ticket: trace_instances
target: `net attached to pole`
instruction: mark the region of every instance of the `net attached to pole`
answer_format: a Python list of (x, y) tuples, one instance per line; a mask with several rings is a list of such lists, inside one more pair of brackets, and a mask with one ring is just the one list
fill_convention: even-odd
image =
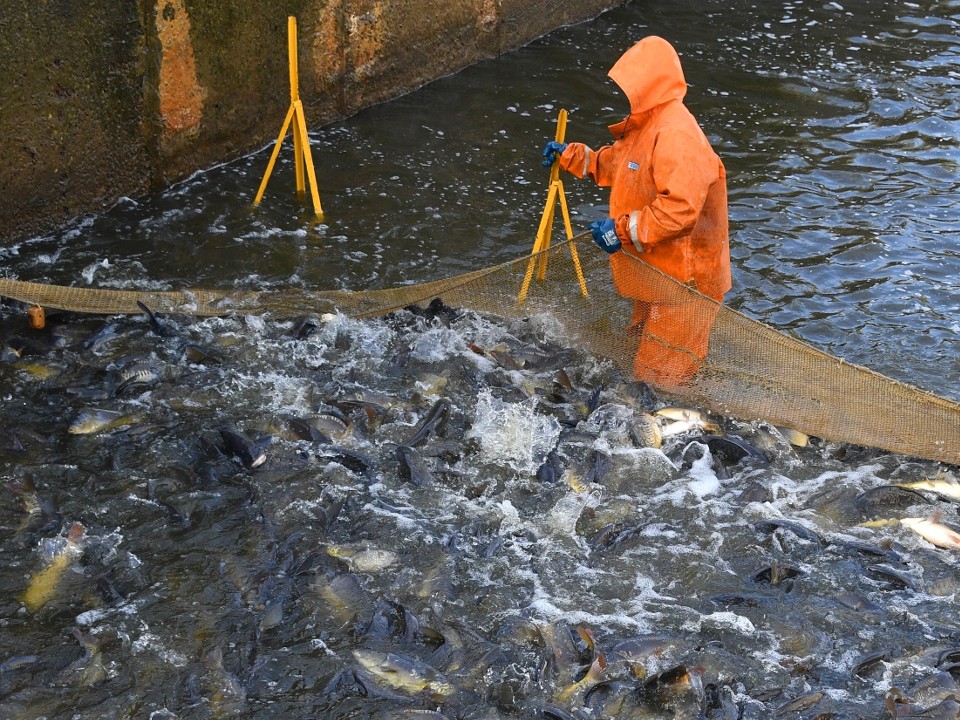
[[(78, 312), (113, 314), (142, 312), (138, 300), (153, 311), (203, 316), (264, 313), (280, 318), (338, 310), (354, 317), (372, 317), (438, 298), (448, 305), (511, 318), (548, 315), (564, 332), (566, 344), (612, 360), (627, 374), (691, 405), (745, 421), (762, 420), (832, 441), (850, 443), (960, 465), (960, 404), (837, 358), (719, 304), (631, 257), (644, 297), (667, 310), (666, 322), (635, 323), (639, 305), (613, 288), (607, 257), (599, 252), (582, 252), (582, 269), (591, 290), (583, 297), (568, 245), (576, 239), (543, 250), (549, 254), (550, 274), (546, 281), (533, 281), (522, 304), (516, 298), (531, 256), (438, 281), (381, 290), (316, 292), (301, 290), (238, 293), (199, 290), (139, 292), (51, 286), (0, 278), (0, 294), (29, 304)], [(668, 372), (671, 364), (687, 368), (681, 373)]]

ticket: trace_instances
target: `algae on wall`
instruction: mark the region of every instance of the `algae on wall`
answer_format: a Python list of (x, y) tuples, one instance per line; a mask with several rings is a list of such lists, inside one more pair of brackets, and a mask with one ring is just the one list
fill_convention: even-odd
[(137, 2), (48, 0), (42, 3), (8, 0), (7, 12), (0, 17), (0, 61), (7, 77), (0, 85), (0, 147), (5, 161), (0, 168), (0, 234), (11, 240), (60, 226), (75, 216), (104, 209), (120, 198), (159, 189), (199, 168), (257, 148), (273, 140), (289, 103), (287, 56), (287, 16), (297, 16), (301, 95), (312, 131), (374, 103), (398, 97), (434, 79), (515, 48), (559, 26), (583, 20), (620, 3), (611, 0), (275, 0), (269, 3), (251, 0), (141, 0)]
[(0, 233), (9, 234), (52, 225), (112, 202), (121, 194), (134, 194), (146, 190), (150, 164), (143, 133), (143, 38), (137, 5), (96, 0), (81, 3), (57, 0), (42, 3), (10, 0), (0, 18), (0, 63), (5, 77), (0, 86), (0, 152), (4, 160), (0, 167)]

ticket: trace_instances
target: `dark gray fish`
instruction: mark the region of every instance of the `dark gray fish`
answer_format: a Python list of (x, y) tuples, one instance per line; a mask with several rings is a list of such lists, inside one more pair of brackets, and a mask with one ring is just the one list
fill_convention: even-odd
[(410, 305), (404, 308), (408, 312), (417, 317), (421, 317), (430, 322), (436, 321), (447, 327), (456, 319), (461, 315), (460, 311), (447, 305), (439, 298), (434, 298), (424, 309), (418, 305)]
[(789, 591), (792, 587), (792, 580), (804, 573), (801, 569), (781, 563), (774, 559), (769, 566), (759, 569), (751, 575), (751, 580), (760, 584), (767, 584), (775, 587), (782, 586)]
[(348, 416), (341, 410), (337, 407), (329, 405), (322, 404), (315, 413), (305, 420), (310, 423), (322, 433), (338, 440), (343, 438), (349, 433), (352, 428), (352, 422)]
[(335, 401), (335, 405), (345, 412), (352, 416), (360, 418), (360, 422), (364, 424), (368, 432), (372, 432), (379, 428), (383, 423), (388, 413), (388, 407), (379, 403), (357, 399), (345, 399)]
[(624, 522), (619, 522), (608, 523), (595, 532), (588, 541), (588, 545), (592, 551), (597, 551), (607, 549), (619, 543), (624, 536), (624, 532), (630, 532)]
[(915, 710), (911, 709), (905, 714), (898, 714), (896, 718), (901, 718), (907, 720), (913, 718), (917, 720), (956, 720), (960, 715), (960, 704), (952, 694), (935, 705), (928, 707), (922, 707), (922, 705)]
[(296, 438), (313, 443), (328, 444), (332, 443), (332, 438), (318, 428), (308, 419), (297, 417), (292, 417), (287, 419), (287, 425)]
[(154, 332), (156, 334), (162, 337), (168, 337), (172, 334), (160, 321), (158, 316), (142, 302), (138, 300), (136, 303), (138, 307), (142, 310), (147, 317)]
[(131, 390), (141, 391), (154, 386), (161, 380), (161, 370), (150, 362), (133, 362), (119, 371), (117, 384), (114, 391), (114, 396), (119, 396)]
[(245, 435), (234, 428), (224, 428), (219, 431), (229, 453), (237, 457), (247, 469), (254, 469), (264, 464), (267, 458), (265, 448), (270, 442), (255, 442)]
[(856, 593), (852, 592), (841, 592), (831, 597), (845, 607), (858, 612), (863, 611), (874, 611), (880, 609), (873, 603), (868, 599), (863, 597)]
[[(940, 670), (933, 673), (921, 679), (905, 691), (905, 695), (912, 702), (924, 707), (928, 707), (941, 702), (948, 698), (954, 698), (960, 695), (960, 685), (957, 680), (950, 672)], [(951, 717), (956, 718), (956, 711)], [(937, 714), (929, 717), (939, 717)]]
[[(621, 710), (634, 689), (633, 684), (623, 680), (609, 680), (600, 682), (588, 689), (583, 698), (584, 707), (592, 713), (587, 717), (629, 717), (625, 713), (621, 716)], [(645, 667), (642, 672), (646, 672)]]
[(119, 323), (116, 321), (108, 321), (103, 324), (86, 338), (81, 344), (82, 348), (87, 351), (95, 354), (107, 343), (116, 337), (119, 331)]
[(702, 669), (688, 669), (685, 665), (678, 665), (651, 677), (635, 690), (631, 697), (642, 706), (655, 711), (668, 710), (674, 712), (673, 717), (696, 718), (705, 718), (706, 700), (702, 680)]
[(891, 660), (891, 654), (889, 650), (885, 650), (868, 654), (857, 661), (851, 669), (851, 676), (857, 676), (864, 677), (870, 674), (880, 662)]
[(915, 490), (893, 485), (882, 485), (864, 491), (857, 495), (854, 501), (855, 506), (862, 512), (869, 514), (880, 512), (887, 514), (891, 510), (899, 510), (918, 505), (930, 505), (931, 501), (923, 494)]
[(322, 505), (321, 508), (313, 510), (312, 515), (317, 521), (318, 529), (322, 532), (325, 537), (333, 523), (339, 515), (347, 499), (346, 497), (334, 498), (327, 496), (325, 493), (321, 498)]
[(754, 526), (758, 531), (763, 532), (772, 533), (779, 529), (787, 530), (799, 538), (813, 543), (821, 547), (825, 544), (819, 534), (799, 523), (790, 520), (773, 518), (759, 521)]
[(603, 387), (599, 385), (592, 390), (585, 403), (588, 415), (599, 407), (601, 400)]
[(40, 661), (39, 657), (35, 655), (17, 655), (9, 658), (0, 664), (0, 674), (25, 670), (37, 666)]
[(293, 578), (288, 578), (274, 598), (269, 602), (263, 615), (257, 627), (257, 634), (259, 636), (275, 628), (281, 624), (283, 617), (285, 605), (291, 591), (293, 582)]
[(820, 701), (824, 696), (823, 691), (814, 691), (803, 695), (778, 707), (776, 711), (777, 716), (782, 717), (792, 716), (794, 713), (798, 713), (811, 707)]
[(438, 399), (417, 427), (412, 438), (406, 445), (414, 447), (426, 441), (431, 434), (438, 435), (442, 435), (445, 430), (450, 411), (450, 401), (444, 398)]
[(307, 338), (316, 333), (322, 325), (321, 321), (316, 316), (308, 315), (295, 319), (291, 334), (296, 340), (302, 340)]
[(205, 654), (204, 661), (207, 671), (206, 675), (209, 686), (209, 706), (215, 717), (225, 717), (242, 715), (246, 707), (246, 689), (235, 674), (227, 670), (224, 664), (222, 649), (217, 646)]
[(19, 434), (15, 431), (8, 428), (0, 428), (0, 453), (13, 453), (20, 454), (26, 451)]
[(562, 368), (557, 370), (553, 377), (553, 382), (560, 390), (573, 391), (574, 387), (565, 369)]
[(710, 435), (702, 437), (702, 441), (709, 447), (712, 455), (717, 458), (725, 465), (733, 466), (743, 462), (761, 465), (768, 465), (770, 461), (769, 457), (738, 436), (732, 435)]
[(945, 665), (957, 663), (960, 659), (960, 647), (953, 647), (939, 653), (936, 666), (941, 668)]
[(733, 606), (740, 607), (757, 607), (772, 600), (765, 595), (741, 593), (724, 593), (711, 596), (709, 599), (712, 603), (721, 607), (729, 607)]
[(867, 571), (868, 575), (878, 580), (886, 582), (895, 588), (917, 590), (916, 580), (906, 573), (884, 564), (875, 564), (867, 567)]
[(427, 464), (417, 451), (412, 447), (401, 445), (396, 448), (396, 455), (399, 462), (399, 474), (402, 479), (417, 486), (432, 482), (433, 478), (432, 474)]
[(903, 555), (891, 548), (886, 548), (866, 542), (850, 538), (836, 538), (830, 540), (829, 545), (840, 549), (855, 551), (868, 556), (881, 558), (891, 562), (904, 563), (905, 559)]
[(187, 343), (183, 345), (182, 352), (187, 361), (191, 363), (200, 365), (215, 364), (222, 364), (222, 359), (217, 352), (209, 348), (193, 343)]
[(536, 478), (539, 482), (544, 483), (551, 484), (556, 482), (558, 478), (556, 471), (549, 462), (545, 462), (539, 466), (536, 472)]
[(317, 457), (323, 457), (337, 462), (353, 472), (364, 475), (369, 477), (376, 468), (375, 462), (369, 457), (363, 454), (341, 446), (335, 445), (320, 445), (316, 451)]
[[(652, 656), (660, 656), (666, 650), (676, 646), (681, 642), (677, 639), (664, 635), (642, 635), (624, 640), (614, 645), (607, 655), (608, 666), (620, 662), (624, 662), (631, 665), (642, 665)], [(644, 667), (641, 672), (646, 672)]]
[(600, 484), (607, 473), (612, 466), (612, 461), (609, 455), (595, 449), (591, 454), (587, 469), (583, 476), (583, 483), (596, 483)]
[(738, 502), (742, 503), (761, 502), (766, 502), (772, 500), (772, 494), (769, 488), (757, 481), (751, 481), (743, 490), (738, 497)]

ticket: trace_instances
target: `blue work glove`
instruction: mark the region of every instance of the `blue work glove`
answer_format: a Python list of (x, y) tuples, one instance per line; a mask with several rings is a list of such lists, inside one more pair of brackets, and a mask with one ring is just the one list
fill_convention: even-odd
[(621, 243), (617, 235), (615, 228), (615, 221), (610, 218), (594, 222), (589, 225), (594, 240), (599, 247), (606, 252), (611, 254), (617, 251), (621, 248)]
[(549, 141), (546, 145), (542, 153), (543, 158), (542, 165), (545, 167), (550, 167), (564, 150), (567, 145), (556, 141)]

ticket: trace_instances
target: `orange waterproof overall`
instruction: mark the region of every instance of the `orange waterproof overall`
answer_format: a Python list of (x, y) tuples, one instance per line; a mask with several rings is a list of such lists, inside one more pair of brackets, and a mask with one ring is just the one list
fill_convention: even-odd
[(631, 114), (623, 121), (610, 127), (614, 142), (595, 151), (581, 143), (569, 143), (560, 158), (561, 168), (580, 178), (589, 177), (602, 187), (610, 187), (609, 215), (614, 219), (622, 250), (610, 256), (613, 280), (618, 293), (635, 301), (630, 331), (640, 336), (634, 367), (636, 378), (669, 389), (683, 384), (697, 372), (707, 353), (709, 334), (720, 305), (666, 300), (644, 284), (634, 260), (623, 254), (632, 255), (720, 303), (731, 284), (725, 168), (694, 118), (682, 102), (687, 89), (678, 55), (668, 41), (652, 35), (639, 41), (621, 57), (608, 73), (629, 99)]

